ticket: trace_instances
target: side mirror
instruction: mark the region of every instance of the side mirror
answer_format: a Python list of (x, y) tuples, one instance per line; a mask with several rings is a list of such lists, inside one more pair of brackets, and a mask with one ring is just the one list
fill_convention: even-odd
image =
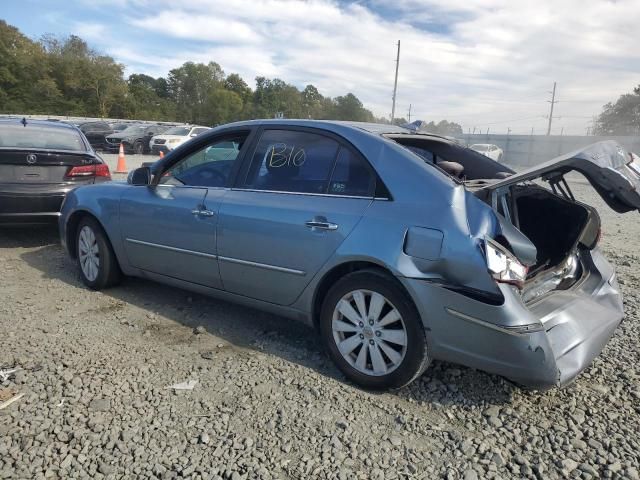
[(149, 167), (140, 167), (130, 172), (127, 178), (127, 183), (131, 185), (149, 185), (151, 182), (152, 175)]

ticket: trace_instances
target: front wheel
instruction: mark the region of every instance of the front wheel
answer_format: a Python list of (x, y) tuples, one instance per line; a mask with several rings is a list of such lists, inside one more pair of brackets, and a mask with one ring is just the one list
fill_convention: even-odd
[(142, 143), (140, 142), (136, 142), (133, 147), (134, 153), (134, 154), (139, 155), (143, 154), (144, 152), (144, 147)]
[(107, 288), (117, 284), (121, 279), (121, 272), (114, 253), (108, 238), (102, 228), (95, 219), (86, 216), (78, 225), (76, 242), (77, 254), (77, 260), (80, 270), (81, 277), (84, 284), (90, 288), (96, 290)]
[(327, 351), (340, 370), (353, 382), (365, 388), (376, 389), (400, 388), (410, 383), (426, 369), (430, 362), (426, 336), (422, 321), (412, 301), (393, 279), (375, 271), (363, 271), (346, 275), (332, 287), (324, 300), (320, 320), (320, 329)]

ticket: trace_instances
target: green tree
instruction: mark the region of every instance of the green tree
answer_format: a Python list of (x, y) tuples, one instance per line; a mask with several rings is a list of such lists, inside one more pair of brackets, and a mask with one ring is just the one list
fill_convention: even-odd
[(243, 102), (241, 98), (236, 92), (221, 88), (217, 88), (208, 93), (206, 105), (206, 115), (201, 123), (208, 125), (213, 126), (239, 120), (241, 119), (243, 108)]
[(633, 93), (621, 95), (615, 103), (610, 102), (606, 104), (597, 119), (594, 126), (594, 134), (599, 135), (636, 135), (640, 134), (640, 85), (634, 89)]
[(256, 77), (256, 87), (253, 98), (255, 118), (273, 118), (276, 114), (281, 113), (287, 118), (298, 118), (302, 117), (302, 101), (300, 92), (295, 86), (288, 84), (280, 79), (268, 79), (264, 77)]
[(365, 109), (361, 101), (352, 93), (346, 94), (348, 95), (336, 97), (334, 101), (333, 118), (339, 120), (344, 120), (361, 121), (365, 122), (374, 120), (374, 116), (369, 110)]
[(4, 21), (0, 20), (0, 110), (4, 113), (45, 113), (49, 110), (56, 108), (61, 99), (62, 95), (50, 75), (45, 52), (41, 45), (31, 40), (21, 33), (14, 27), (9, 25)]
[(177, 120), (193, 123), (204, 123), (207, 116), (206, 107), (209, 94), (215, 89), (223, 87), (224, 72), (217, 63), (211, 62), (207, 64), (188, 62), (179, 67), (170, 71), (166, 81), (170, 97), (176, 105)]

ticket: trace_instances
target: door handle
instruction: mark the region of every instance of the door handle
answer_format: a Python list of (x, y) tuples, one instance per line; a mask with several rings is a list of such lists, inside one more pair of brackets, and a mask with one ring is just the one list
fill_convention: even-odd
[(308, 228), (322, 230), (334, 231), (338, 229), (338, 225), (334, 223), (329, 222), (325, 220), (314, 219), (309, 221), (305, 222), (305, 224)]
[(191, 211), (192, 214), (198, 216), (211, 217), (215, 216), (215, 212), (205, 209), (195, 209)]

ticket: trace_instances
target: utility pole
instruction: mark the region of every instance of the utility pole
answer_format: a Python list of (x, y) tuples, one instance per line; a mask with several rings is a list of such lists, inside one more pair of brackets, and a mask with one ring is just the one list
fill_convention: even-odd
[(547, 134), (545, 135), (549, 136), (551, 131), (551, 127), (552, 123), (554, 106), (557, 101), (555, 100), (556, 88), (556, 82), (554, 82), (553, 87), (552, 94), (552, 98), (550, 102), (550, 111), (548, 125)]
[(411, 123), (411, 110), (412, 106), (410, 103), (408, 111), (408, 123)]
[(392, 104), (391, 121), (392, 125), (394, 123), (395, 113), (396, 96), (397, 90), (398, 72), (399, 68), (400, 48), (400, 40), (398, 40), (397, 47), (397, 56), (396, 63), (395, 76), (393, 94), (392, 100), (393, 100)]

